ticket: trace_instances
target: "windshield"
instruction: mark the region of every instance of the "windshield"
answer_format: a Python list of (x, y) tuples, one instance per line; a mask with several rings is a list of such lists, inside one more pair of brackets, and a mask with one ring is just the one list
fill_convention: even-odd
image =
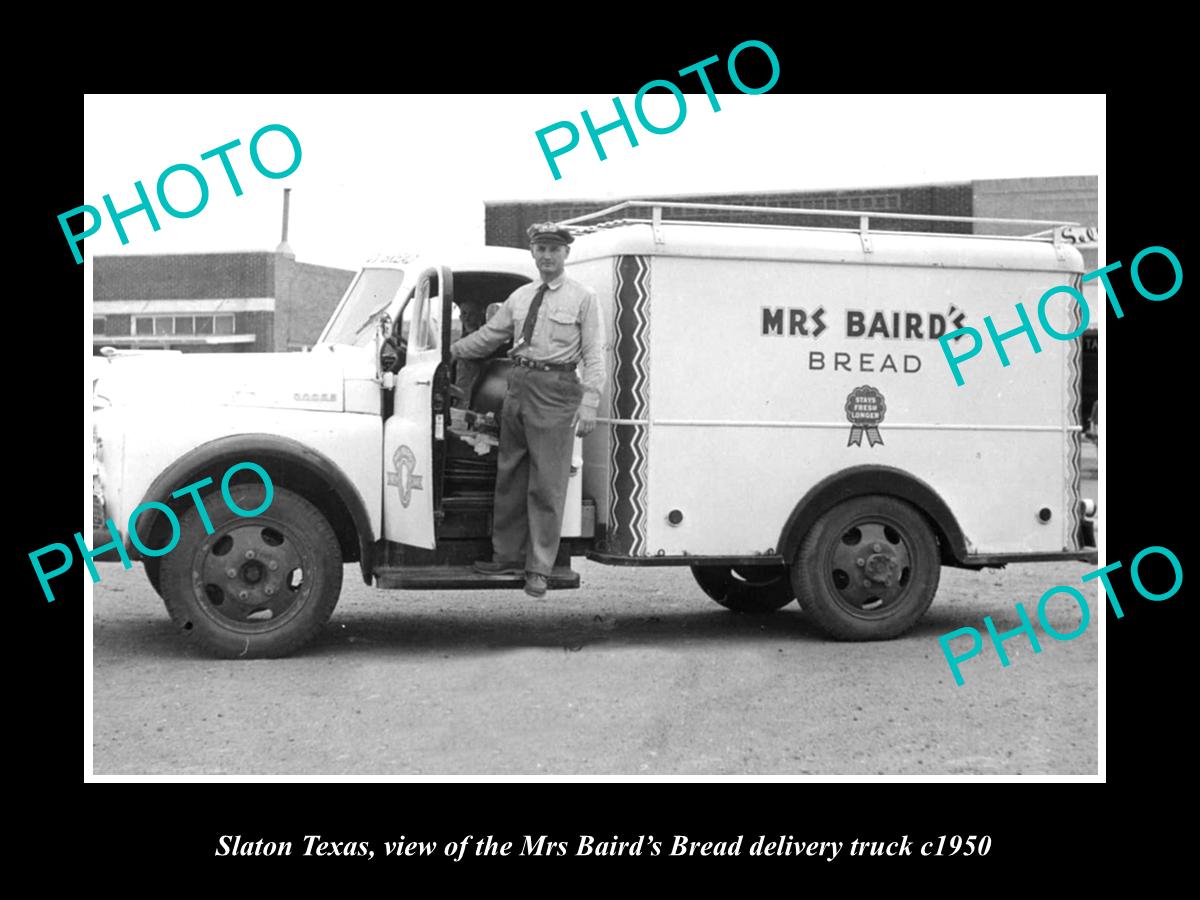
[(373, 318), (377, 321), (392, 302), (403, 283), (405, 272), (400, 269), (365, 269), (352, 287), (350, 293), (324, 339), (324, 343), (364, 346), (373, 340), (375, 333), (374, 322), (368, 322)]

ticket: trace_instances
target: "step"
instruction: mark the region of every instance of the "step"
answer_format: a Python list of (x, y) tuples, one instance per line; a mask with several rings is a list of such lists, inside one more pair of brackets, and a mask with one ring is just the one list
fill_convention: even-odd
[[(519, 589), (524, 587), (524, 575), (484, 575), (476, 572), (468, 565), (450, 566), (426, 566), (380, 567), (375, 570), (376, 587), (383, 589)], [(548, 579), (548, 589), (554, 590), (578, 588), (580, 584), (579, 573), (568, 567), (559, 567), (554, 569)]]
[(478, 493), (454, 496), (445, 496), (442, 500), (443, 510), (447, 512), (463, 510), (492, 510), (494, 503), (494, 494), (478, 492)]

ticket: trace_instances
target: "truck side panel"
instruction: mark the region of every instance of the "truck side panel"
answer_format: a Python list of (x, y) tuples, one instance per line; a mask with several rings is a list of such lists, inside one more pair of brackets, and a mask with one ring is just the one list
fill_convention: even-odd
[[(872, 263), (865, 258), (844, 263), (619, 255), (614, 264), (612, 411), (615, 418), (634, 423), (609, 426), (609, 550), (634, 555), (755, 554), (772, 548), (792, 507), (815, 482), (850, 466), (875, 463), (903, 469), (931, 484), (954, 512), (974, 553), (1053, 552), (1076, 549), (1078, 472), (1075, 412), (1078, 345), (1049, 338), (1036, 323), (1037, 301), (1051, 285), (1072, 283), (1071, 272)], [(983, 352), (964, 366), (966, 385), (956, 387), (935, 336), (962, 323), (983, 333)], [(1042, 349), (1037, 354), (1023, 333), (1004, 342), (1011, 364), (1002, 368), (986, 336), (982, 317), (991, 314), (1000, 333), (1019, 325), (1013, 305), (1020, 300), (1028, 311)], [(1079, 309), (1060, 297), (1047, 308), (1049, 322), (1059, 332), (1071, 332)], [(876, 404), (884, 416), (875, 428), (851, 419)], [(669, 522), (673, 510), (683, 514), (678, 525)]]

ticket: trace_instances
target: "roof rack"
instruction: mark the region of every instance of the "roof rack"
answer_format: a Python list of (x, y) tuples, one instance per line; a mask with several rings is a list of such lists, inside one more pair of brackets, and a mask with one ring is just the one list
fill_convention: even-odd
[[(661, 226), (666, 221), (670, 221), (674, 224), (695, 223), (693, 220), (664, 220), (662, 214), (663, 208), (706, 211), (740, 212), (857, 218), (859, 232), (865, 252), (872, 252), (870, 233), (870, 219), (896, 219), (926, 222), (972, 223), (1038, 226), (1042, 230), (1026, 235), (983, 235), (963, 234), (958, 236), (1016, 240), (1041, 240), (1053, 243), (1061, 259), (1063, 252), (1063, 228), (1081, 228), (1081, 223), (1071, 221), (951, 216), (944, 215), (778, 207), (731, 204), (665, 201), (659, 200), (628, 200), (595, 212), (563, 220), (557, 223), (564, 226), (575, 226), (628, 209), (647, 208), (651, 210), (651, 219), (620, 219), (621, 224), (648, 221), (653, 227), (655, 244), (664, 243)], [(574, 229), (581, 232), (618, 223), (614, 222)], [(751, 224), (747, 223), (720, 223), (725, 224)]]

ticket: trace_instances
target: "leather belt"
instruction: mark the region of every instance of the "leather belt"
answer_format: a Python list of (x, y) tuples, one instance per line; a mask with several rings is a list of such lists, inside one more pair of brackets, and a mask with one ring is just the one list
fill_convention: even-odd
[(531, 369), (545, 371), (572, 372), (576, 370), (578, 363), (555, 363), (532, 360), (522, 356), (514, 356), (512, 359), (513, 363), (521, 367)]

